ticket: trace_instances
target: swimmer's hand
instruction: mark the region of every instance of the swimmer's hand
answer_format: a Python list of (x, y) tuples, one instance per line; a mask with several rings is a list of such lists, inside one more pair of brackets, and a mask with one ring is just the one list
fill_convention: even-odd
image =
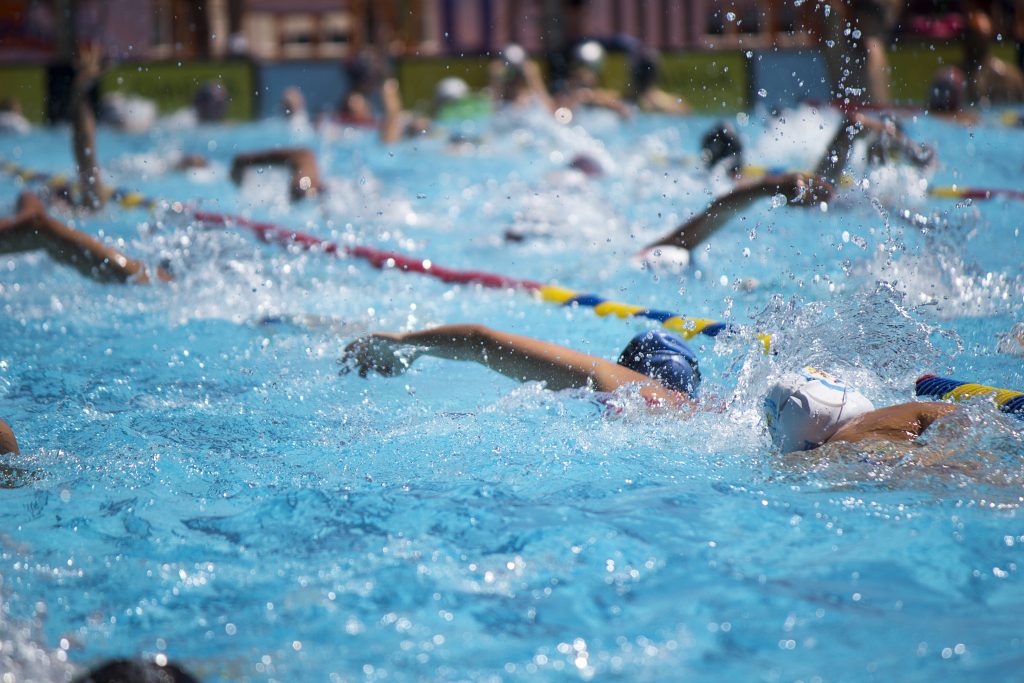
[(18, 218), (25, 221), (29, 221), (33, 224), (46, 215), (46, 209), (43, 203), (38, 196), (31, 192), (25, 191), (19, 195), (16, 208)]
[(833, 186), (823, 178), (816, 175), (802, 172), (794, 172), (785, 174), (766, 177), (762, 182), (765, 187), (773, 189), (786, 197), (790, 205), (805, 207), (812, 207), (830, 199), (833, 193)]
[(385, 376), (394, 376), (404, 373), (422, 352), (404, 342), (404, 335), (399, 333), (376, 333), (376, 334), (360, 337), (346, 346), (339, 361), (342, 366), (341, 375), (356, 369), (361, 377), (366, 377), (371, 370)]

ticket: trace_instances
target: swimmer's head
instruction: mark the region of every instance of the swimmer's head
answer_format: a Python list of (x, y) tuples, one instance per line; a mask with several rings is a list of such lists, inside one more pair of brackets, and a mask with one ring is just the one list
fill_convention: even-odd
[(658, 65), (659, 57), (658, 53), (650, 47), (639, 50), (631, 59), (630, 68), (630, 82), (628, 86), (629, 91), (638, 96), (644, 93), (656, 85), (659, 75)]
[(283, 91), (281, 103), (286, 117), (292, 117), (298, 115), (302, 115), (305, 111), (305, 102), (304, 97), (300, 89), (294, 86), (290, 86)]
[(199, 121), (213, 123), (222, 121), (226, 115), (228, 103), (228, 94), (223, 85), (217, 82), (210, 81), (203, 84), (195, 93), (193, 104), (197, 117)]
[(966, 89), (966, 81), (963, 71), (957, 66), (948, 66), (940, 69), (935, 73), (930, 87), (928, 109), (933, 112), (946, 113), (956, 113), (962, 108)]
[(350, 91), (353, 91), (368, 95), (376, 91), (387, 78), (389, 70), (387, 62), (371, 50), (363, 50), (346, 62), (344, 68), (349, 84)]
[(522, 72), (527, 59), (527, 53), (521, 46), (515, 43), (509, 43), (502, 51), (502, 56), (505, 62), (507, 69), (514, 73)]
[(687, 343), (680, 336), (664, 330), (652, 330), (636, 335), (623, 350), (618, 359), (618, 364), (655, 379), (665, 386), (674, 390), (694, 394), (701, 380), (701, 376), (696, 355)]
[(834, 376), (808, 366), (798, 373), (786, 373), (771, 386), (763, 404), (764, 414), (772, 440), (776, 447), (785, 452), (813, 449), (823, 444), (845, 424), (854, 418), (874, 410), (873, 404), (865, 397)]
[(463, 79), (456, 77), (446, 77), (436, 84), (434, 94), (434, 101), (436, 109), (440, 109), (447, 105), (459, 102), (465, 99), (470, 94), (470, 89), (467, 83)]
[(576, 47), (572, 54), (572, 58), (571, 62), (573, 67), (578, 70), (582, 70), (596, 75), (602, 71), (604, 63), (605, 52), (600, 43), (591, 40), (583, 43)]
[(8, 112), (18, 114), (22, 114), (22, 107), (20, 99), (15, 96), (5, 96), (0, 99), (0, 112)]
[(728, 160), (727, 170), (734, 176), (741, 171), (743, 147), (739, 135), (730, 123), (724, 121), (720, 121), (704, 135), (701, 141), (701, 157), (707, 169), (711, 169), (723, 160)]
[(600, 163), (591, 156), (582, 153), (574, 156), (570, 162), (568, 167), (580, 172), (589, 177), (598, 177), (604, 175), (604, 169)]

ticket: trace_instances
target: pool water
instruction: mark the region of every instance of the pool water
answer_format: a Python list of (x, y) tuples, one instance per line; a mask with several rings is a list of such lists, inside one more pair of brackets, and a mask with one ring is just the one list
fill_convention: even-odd
[[(107, 208), (97, 215), (65, 218), (152, 264), (167, 260), (179, 278), (170, 286), (136, 287), (93, 283), (39, 255), (0, 256), (0, 415), (15, 428), (23, 451), (8, 464), (27, 471), (0, 494), (0, 668), (16, 681), (58, 680), (105, 657), (139, 654), (179, 661), (206, 681), (441, 680), (862, 681), (1013, 680), (1023, 666), (1024, 428), (980, 400), (929, 432), (926, 441), (945, 457), (923, 464), (908, 447), (877, 455), (832, 447), (787, 459), (772, 453), (758, 407), (772, 375), (807, 364), (832, 368), (880, 405), (911, 400), (914, 380), (925, 371), (1019, 390), (1024, 384), (1022, 358), (996, 351), (1000, 336), (1023, 318), (1021, 202), (929, 199), (926, 184), (1020, 188), (1022, 132), (991, 123), (968, 129), (922, 117), (905, 121), (913, 138), (936, 143), (942, 164), (931, 172), (853, 165), (855, 184), (822, 209), (800, 210), (766, 198), (714, 236), (681, 272), (640, 267), (630, 258), (639, 247), (702, 208), (729, 183), (694, 167), (699, 138), (713, 119), (642, 116), (627, 123), (590, 113), (563, 127), (526, 114), (463, 124), (480, 145), (456, 150), (441, 135), (383, 149), (372, 134), (332, 127), (317, 134), (278, 121), (193, 129), (168, 122), (145, 134), (99, 133), (100, 156), (110, 182), (172, 201), (268, 220), (338, 242), (384, 247), (453, 267), (487, 270), (775, 333), (777, 355), (763, 355), (748, 334), (696, 338), (709, 410), (688, 419), (650, 412), (626, 390), (610, 412), (588, 391), (549, 392), (537, 383), (519, 384), (478, 366), (425, 358), (401, 378), (337, 374), (343, 344), (364, 331), (474, 321), (612, 358), (644, 324), (542, 303), (521, 292), (448, 285), (425, 277), (258, 242), (242, 231), (203, 228), (184, 213)], [(837, 126), (837, 114), (806, 109), (784, 112), (785, 124), (759, 114), (731, 116), (746, 141), (750, 164), (810, 168)], [(322, 200), (289, 205), (283, 173), (250, 173), (237, 189), (226, 174), (233, 154), (275, 143), (314, 147), (331, 190)], [(2, 157), (45, 172), (72, 169), (67, 128), (2, 139)], [(189, 173), (169, 171), (168, 159), (180, 151), (206, 154), (213, 168)], [(589, 180), (565, 167), (581, 151), (606, 164), (606, 176)], [(21, 186), (12, 180), (0, 188), (2, 212), (10, 212)], [(509, 229), (536, 234), (522, 244), (504, 242)]]

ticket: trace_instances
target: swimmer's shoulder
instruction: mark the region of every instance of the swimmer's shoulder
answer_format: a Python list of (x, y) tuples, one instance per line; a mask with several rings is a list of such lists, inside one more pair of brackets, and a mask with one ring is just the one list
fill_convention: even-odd
[(919, 437), (934, 421), (951, 412), (957, 410), (957, 406), (948, 403), (928, 402), (910, 402), (881, 408), (864, 414), (844, 425), (829, 439), (827, 443), (844, 442), (854, 442), (868, 440), (903, 441), (912, 441)]

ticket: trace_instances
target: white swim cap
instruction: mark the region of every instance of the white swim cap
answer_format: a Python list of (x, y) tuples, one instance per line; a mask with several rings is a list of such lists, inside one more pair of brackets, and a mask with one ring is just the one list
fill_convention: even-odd
[(101, 101), (100, 118), (106, 123), (130, 132), (143, 132), (149, 129), (155, 121), (157, 116), (157, 110), (156, 103), (145, 98), (133, 95), (128, 95), (118, 92), (113, 92), (105, 95)]
[(514, 43), (510, 43), (501, 51), (508, 65), (514, 68), (522, 68), (527, 59), (527, 52), (519, 45)]
[(435, 101), (437, 106), (442, 106), (449, 103), (461, 100), (468, 96), (470, 90), (468, 85), (463, 79), (456, 77), (446, 77), (437, 83), (435, 90)]
[(573, 57), (575, 62), (584, 67), (597, 71), (602, 69), (605, 53), (604, 49), (598, 41), (591, 40), (585, 42), (578, 46), (574, 52)]
[(691, 261), (690, 251), (682, 247), (667, 245), (661, 245), (643, 251), (634, 256), (632, 262), (635, 267), (641, 268), (649, 268), (657, 272), (679, 273), (685, 270)]
[(787, 373), (771, 386), (763, 404), (765, 416), (773, 443), (784, 452), (813, 449), (819, 446), (839, 430), (841, 426), (854, 418), (874, 410), (873, 404), (864, 396), (834, 376), (811, 367), (805, 367), (801, 373)]

